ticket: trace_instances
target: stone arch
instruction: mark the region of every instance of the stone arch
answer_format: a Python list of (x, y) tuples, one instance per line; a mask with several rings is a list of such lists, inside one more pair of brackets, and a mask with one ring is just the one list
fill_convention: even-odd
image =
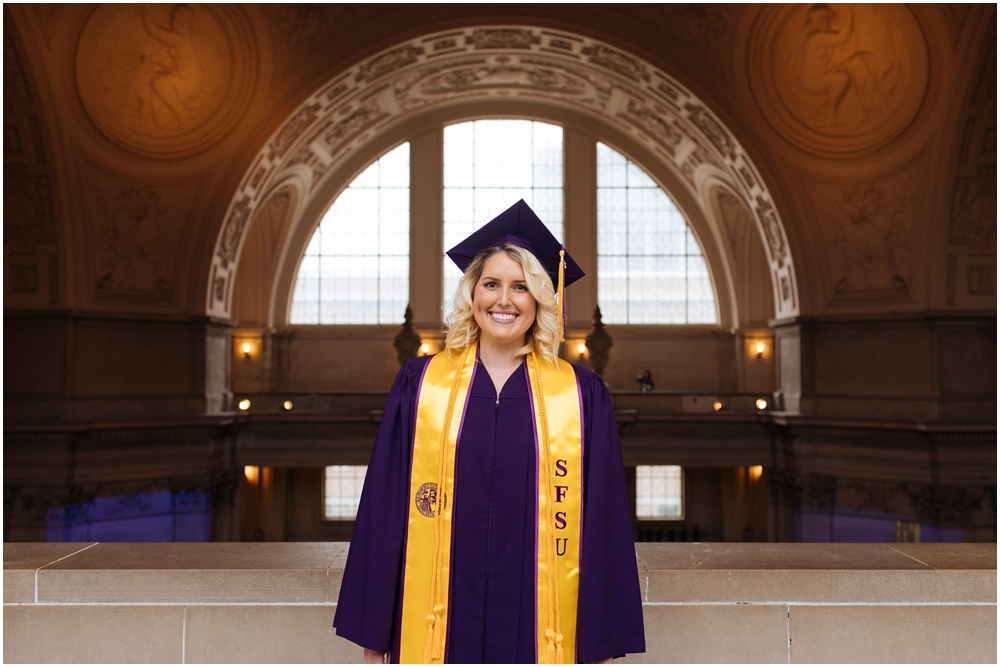
[[(257, 154), (232, 199), (214, 248), (205, 307), (210, 316), (229, 317), (232, 311), (235, 275), (248, 232), (281, 185), (294, 183), (296, 204), (285, 209), (281, 223), (284, 270), (278, 281), (288, 291), (289, 247), (309, 239), (299, 223), (315, 226), (320, 210), (338, 193), (371, 160), (427, 123), (489, 115), (567, 119), (596, 128), (595, 134), (635, 157), (678, 201), (687, 214), (700, 210), (719, 242), (721, 232), (716, 220), (718, 208), (709, 201), (710, 184), (722, 185), (749, 213), (763, 243), (773, 290), (775, 317), (790, 317), (798, 314), (798, 292), (788, 241), (772, 197), (745, 150), (705, 104), (672, 77), (639, 58), (587, 37), (532, 27), (474, 27), (427, 35), (393, 47), (337, 75), (303, 102)], [(714, 264), (731, 273), (725, 253), (716, 252)], [(722, 312), (724, 296), (718, 287), (732, 283), (714, 276)], [(270, 312), (280, 308), (272, 294)], [(738, 324), (728, 316), (720, 324)], [(263, 326), (276, 325), (271, 317)]]

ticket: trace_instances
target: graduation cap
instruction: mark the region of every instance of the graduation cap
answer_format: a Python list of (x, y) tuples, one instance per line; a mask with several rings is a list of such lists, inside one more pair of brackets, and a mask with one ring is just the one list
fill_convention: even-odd
[(586, 275), (577, 263), (565, 252), (565, 248), (552, 234), (529, 206), (521, 199), (446, 253), (463, 272), (481, 251), (507, 243), (529, 251), (538, 259), (556, 286), (556, 296), (560, 311), (559, 315), (560, 341), (565, 339), (565, 307), (564, 288)]

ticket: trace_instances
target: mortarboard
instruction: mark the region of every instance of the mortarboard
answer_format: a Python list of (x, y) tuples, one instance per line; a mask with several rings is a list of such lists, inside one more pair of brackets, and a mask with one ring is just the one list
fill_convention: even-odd
[(526, 249), (538, 259), (552, 280), (560, 307), (560, 339), (564, 340), (565, 328), (565, 307), (564, 288), (586, 275), (577, 263), (565, 252), (565, 248), (552, 234), (529, 206), (521, 199), (446, 253), (463, 272), (478, 254), (488, 248), (507, 243)]

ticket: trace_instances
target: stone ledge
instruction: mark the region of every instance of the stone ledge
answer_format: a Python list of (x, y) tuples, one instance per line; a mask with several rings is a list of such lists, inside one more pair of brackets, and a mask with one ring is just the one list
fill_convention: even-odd
[[(646, 654), (627, 656), (622, 662), (995, 662), (996, 652), (996, 545), (766, 544), (637, 544), (637, 572), (644, 595)], [(347, 551), (346, 543), (72, 544), (9, 544), (4, 545), (4, 662), (361, 662), (361, 649), (334, 634), (331, 625)]]
[[(996, 603), (996, 544), (800, 544), (648, 543), (636, 545), (637, 569), (645, 603), (856, 603), (861, 604)], [(348, 547), (347, 543), (121, 543), (31, 544), (9, 543), (4, 545), (4, 603), (54, 604), (149, 603), (157, 604), (284, 603), (336, 603)]]

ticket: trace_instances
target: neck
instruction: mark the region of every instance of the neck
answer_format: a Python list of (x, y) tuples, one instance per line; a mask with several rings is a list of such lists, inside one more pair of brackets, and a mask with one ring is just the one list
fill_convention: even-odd
[(520, 364), (521, 358), (517, 353), (525, 344), (524, 340), (507, 343), (501, 343), (481, 337), (479, 344), (479, 353), (481, 362), (489, 368), (503, 369), (514, 367)]

